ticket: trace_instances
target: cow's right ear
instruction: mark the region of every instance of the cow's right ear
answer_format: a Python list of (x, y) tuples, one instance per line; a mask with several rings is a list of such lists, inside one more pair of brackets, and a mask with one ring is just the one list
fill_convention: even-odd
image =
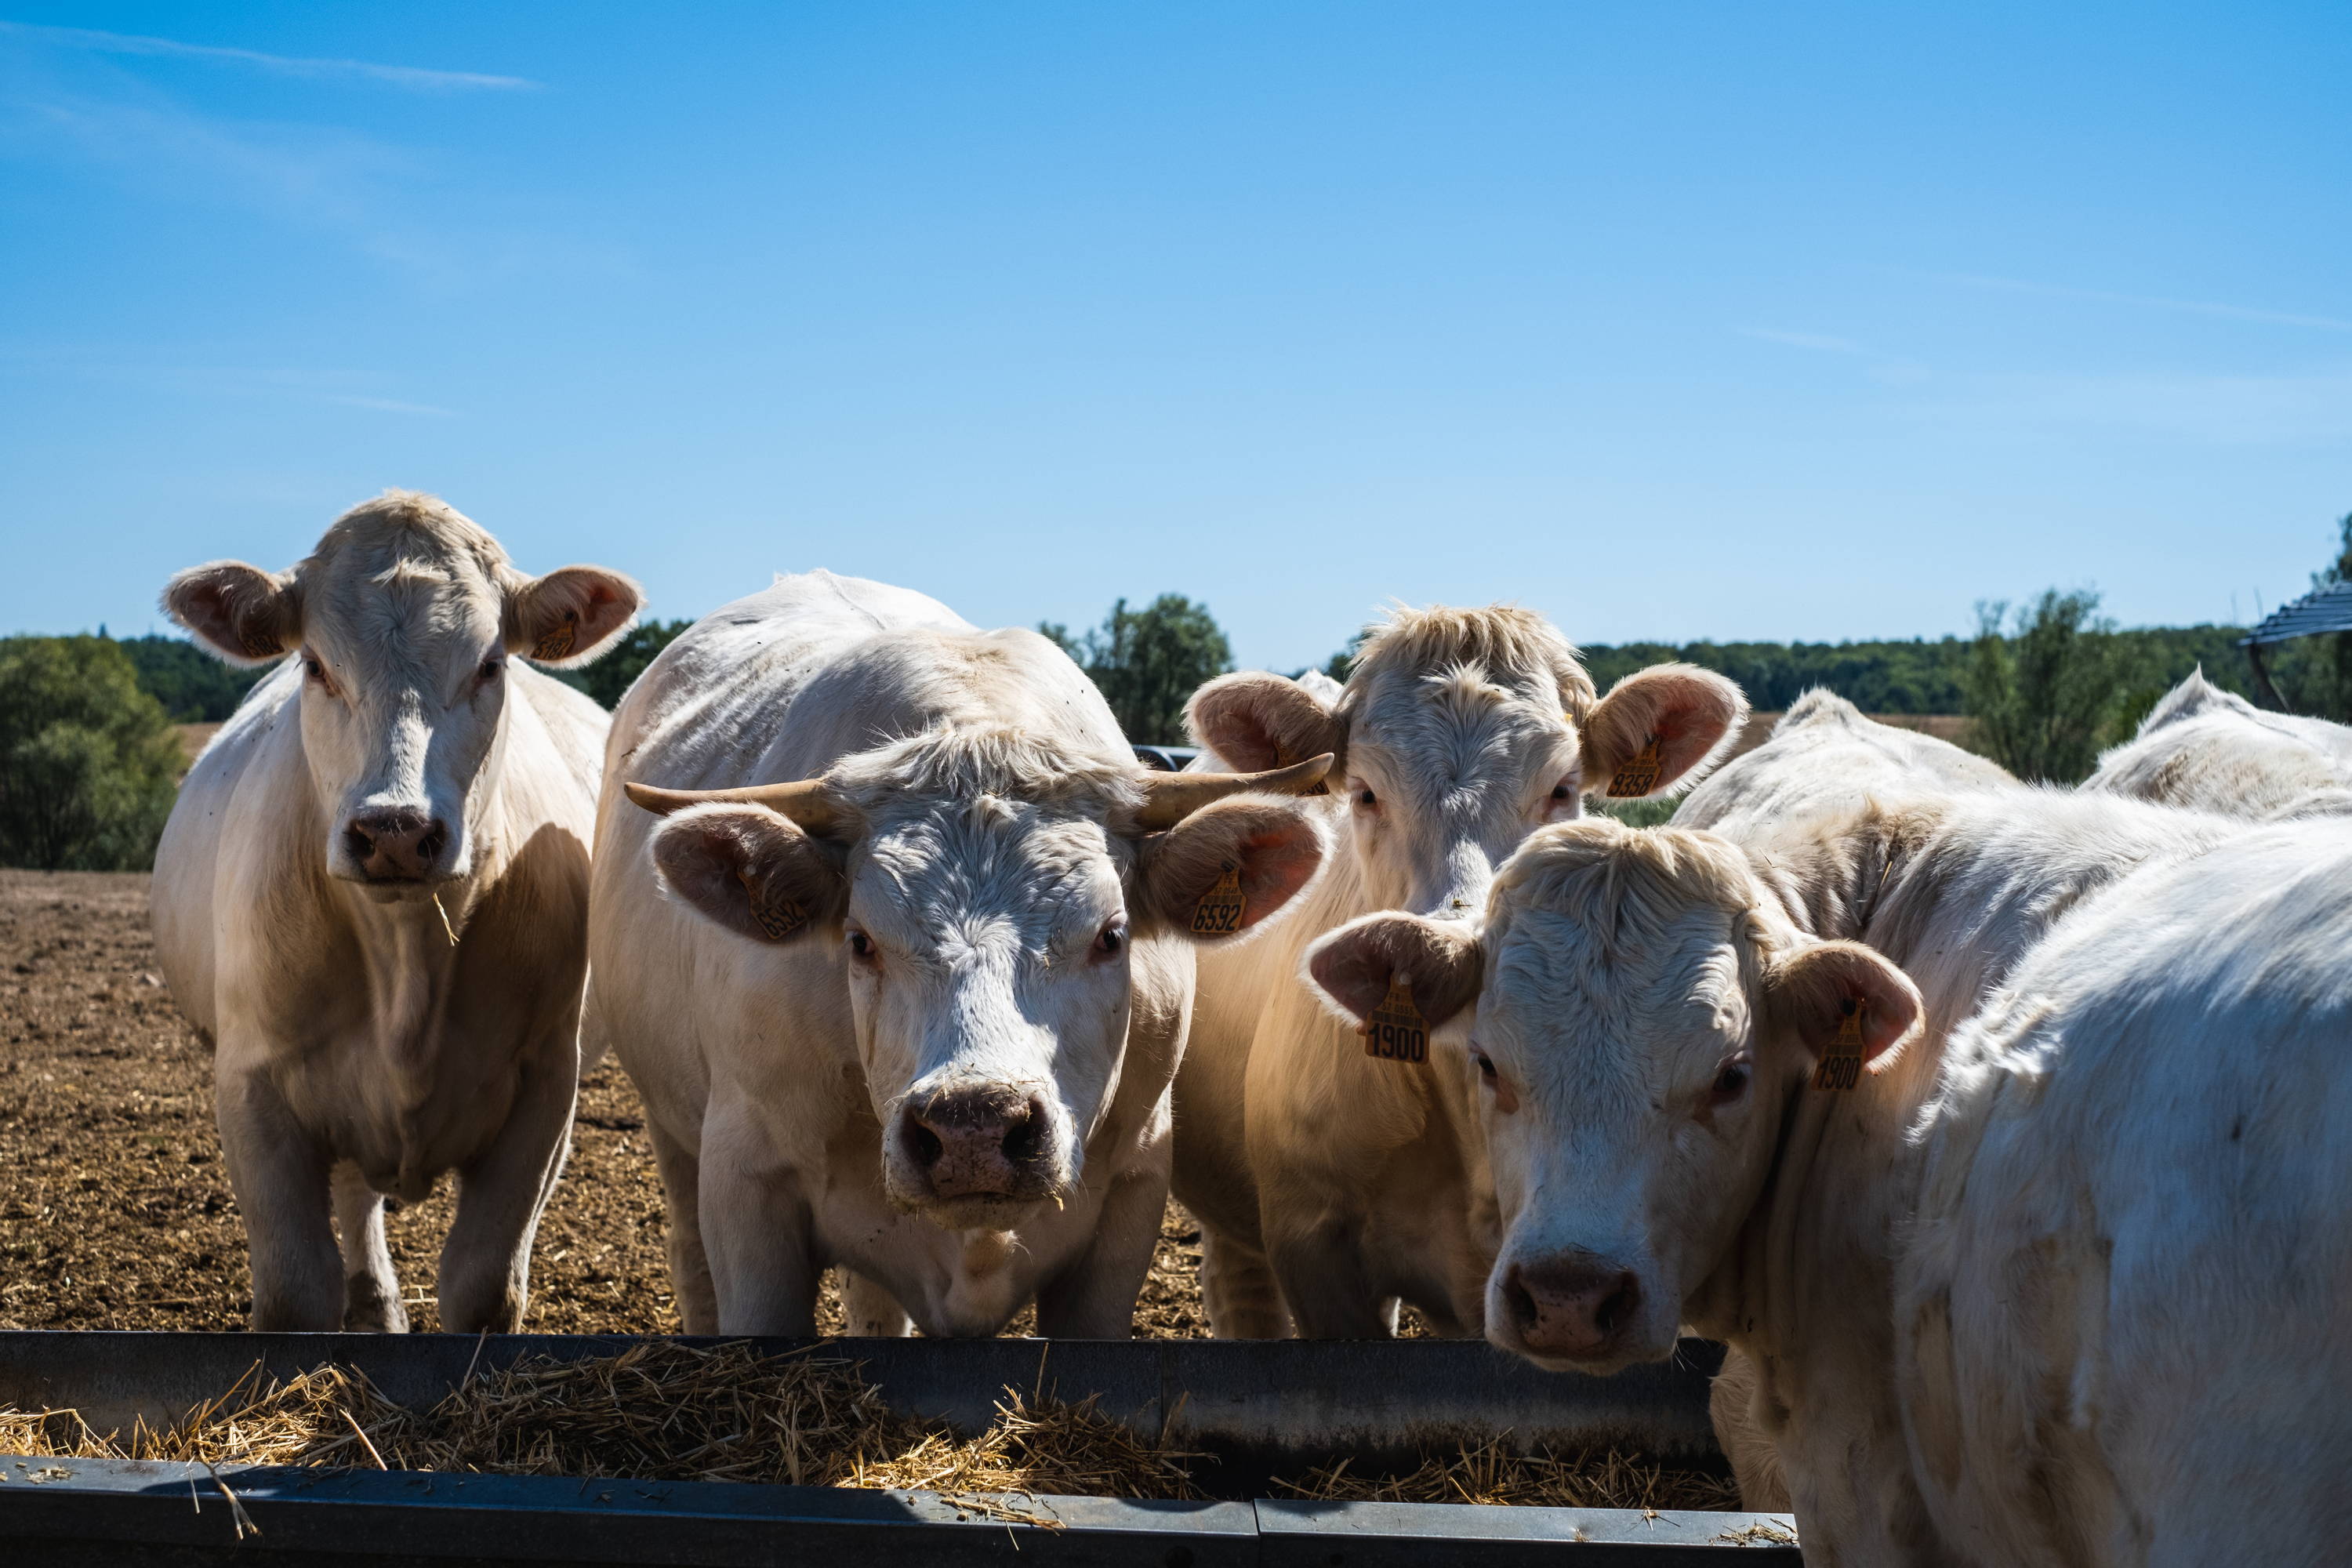
[(1303, 967), (1305, 980), (1348, 1022), (1361, 1024), (1389, 998), (1400, 981), (1428, 1029), (1437, 1030), (1475, 1002), (1483, 979), (1484, 956), (1479, 936), (1460, 921), (1436, 921), (1396, 911), (1362, 916), (1333, 930), (1308, 947)]
[[(1335, 759), (1328, 776), (1335, 780), (1346, 777), (1346, 725), (1331, 707), (1296, 681), (1268, 672), (1246, 671), (1223, 676), (1199, 688), (1186, 706), (1186, 725), (1193, 738), (1235, 771), (1258, 772), (1298, 763), (1328, 752)], [(1328, 793), (1325, 786), (1311, 793)]]
[(191, 568), (173, 575), (161, 597), (163, 610), (211, 650), (233, 665), (250, 666), (271, 662), (299, 645), (301, 637), (300, 595), (293, 574), (274, 574), (240, 562), (224, 561)]
[(788, 942), (840, 918), (845, 904), (846, 884), (832, 856), (787, 817), (760, 805), (717, 804), (688, 808), (665, 818), (651, 841), (655, 862), (669, 889), (703, 915), (749, 939), (768, 943)]
[(1876, 1074), (1893, 1064), (1902, 1047), (1919, 1035), (1924, 1010), (1918, 989), (1903, 971), (1874, 950), (1859, 942), (1839, 940), (1807, 944), (1769, 968), (1765, 979), (1770, 1018), (1794, 1035), (1815, 1061), (1828, 1053), (1857, 1021), (1859, 1051), (1866, 1070)]

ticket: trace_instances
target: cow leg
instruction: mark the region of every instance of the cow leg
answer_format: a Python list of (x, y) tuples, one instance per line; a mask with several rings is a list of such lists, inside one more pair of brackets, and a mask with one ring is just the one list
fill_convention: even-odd
[(1202, 1223), (1202, 1294), (1213, 1336), (1230, 1339), (1276, 1339), (1288, 1336), (1291, 1327), (1277, 1288), (1270, 1261), (1263, 1249)]
[(913, 1322), (888, 1289), (852, 1269), (841, 1270), (841, 1290), (849, 1335), (869, 1337), (904, 1337), (912, 1333)]
[(437, 1282), (442, 1329), (448, 1332), (517, 1331), (527, 1308), (530, 1248), (541, 1213), (557, 1183), (569, 1149), (569, 1132), (577, 1098), (577, 1051), (568, 1036), (524, 1071), (509, 1120), (482, 1152), (460, 1170), (457, 1212), (442, 1251)]
[(822, 1269), (814, 1254), (810, 1217), (794, 1173), (775, 1159), (767, 1139), (747, 1111), (713, 1104), (702, 1135), (698, 1211), (716, 1306), (718, 1333), (813, 1337)]
[(1395, 1336), (1398, 1305), (1394, 1298), (1373, 1283), (1364, 1266), (1358, 1223), (1346, 1215), (1328, 1215), (1305, 1224), (1284, 1222), (1269, 1205), (1262, 1218), (1275, 1279), (1299, 1337), (1316, 1339), (1377, 1339)]
[(718, 1333), (718, 1314), (709, 1263), (704, 1248), (699, 1224), (698, 1159), (681, 1141), (672, 1138), (649, 1113), (646, 1123), (665, 1197), (667, 1235), (667, 1252), (677, 1308), (686, 1333), (707, 1335)]
[(409, 1325), (396, 1274), (388, 1249), (383, 1196), (370, 1186), (355, 1163), (345, 1162), (336, 1164), (331, 1178), (333, 1206), (342, 1258), (345, 1286), (342, 1327), (348, 1331), (406, 1332)]
[(1149, 1273), (1167, 1204), (1168, 1184), (1164, 1169), (1117, 1178), (1107, 1194), (1089, 1245), (1078, 1258), (1042, 1286), (1037, 1298), (1038, 1332), (1048, 1338), (1125, 1339), (1130, 1336), (1136, 1300)]
[(256, 1331), (335, 1331), (343, 1320), (342, 1271), (331, 1214), (329, 1163), (265, 1072), (230, 1066), (242, 1054), (225, 1042), (215, 1066), (216, 1113), (229, 1179), (246, 1225), (253, 1289), (251, 1325)]

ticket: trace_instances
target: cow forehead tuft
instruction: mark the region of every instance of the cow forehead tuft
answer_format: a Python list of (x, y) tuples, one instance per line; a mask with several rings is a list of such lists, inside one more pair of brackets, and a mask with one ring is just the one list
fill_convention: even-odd
[(1132, 809), (1141, 800), (1132, 759), (1108, 757), (1053, 734), (1015, 727), (942, 724), (835, 763), (827, 778), (870, 819), (900, 815), (913, 803), (945, 800), (972, 803), (985, 816), (1001, 816), (982, 803), (1032, 805), (1101, 818), (1120, 808)]
[(1372, 627), (1357, 657), (1346, 687), (1353, 708), (1391, 684), (1412, 685), (1423, 678), (1465, 668), (1478, 672), (1486, 682), (1521, 691), (1538, 680), (1554, 686), (1563, 711), (1579, 718), (1595, 702), (1596, 693), (1570, 641), (1540, 614), (1514, 605), (1498, 604), (1478, 608), (1449, 606), (1396, 607)]

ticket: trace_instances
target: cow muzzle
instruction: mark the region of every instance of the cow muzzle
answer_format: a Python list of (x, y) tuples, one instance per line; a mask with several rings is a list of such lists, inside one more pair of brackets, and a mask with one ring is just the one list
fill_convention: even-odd
[(1585, 1367), (1622, 1363), (1642, 1355), (1644, 1294), (1638, 1275), (1615, 1261), (1587, 1251), (1578, 1250), (1539, 1259), (1505, 1264), (1497, 1282), (1500, 1311), (1490, 1312), (1489, 1334), (1499, 1346), (1546, 1363), (1572, 1363)]
[(1053, 1110), (1045, 1094), (1018, 1085), (987, 1084), (946, 1089), (909, 1102), (900, 1112), (898, 1130), (898, 1152), (918, 1190), (914, 1194), (919, 1206), (980, 1211), (1042, 1200), (1058, 1184)]
[(445, 879), (448, 873), (453, 837), (446, 823), (422, 811), (405, 808), (370, 808), (352, 813), (345, 821), (341, 835), (342, 861), (351, 868), (344, 874), (362, 883), (394, 885)]

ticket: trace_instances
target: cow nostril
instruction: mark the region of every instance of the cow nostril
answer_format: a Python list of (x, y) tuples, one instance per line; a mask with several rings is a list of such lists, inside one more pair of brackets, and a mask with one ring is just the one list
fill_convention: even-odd
[(344, 836), (347, 850), (355, 860), (363, 862), (373, 854), (375, 846), (373, 837), (361, 826), (355, 824), (347, 826)]
[(1507, 1277), (1504, 1294), (1514, 1324), (1522, 1335), (1530, 1334), (1538, 1322), (1538, 1309), (1532, 1294), (1521, 1280), (1517, 1268), (1515, 1265)]
[(417, 853), (421, 860), (429, 864), (438, 859), (446, 842), (446, 829), (436, 824), (420, 838), (417, 845)]
[(1615, 1289), (1598, 1304), (1594, 1315), (1594, 1325), (1603, 1336), (1612, 1335), (1634, 1315), (1639, 1304), (1640, 1294), (1638, 1281), (1629, 1270), (1620, 1275)]
[(1008, 1126), (1002, 1142), (1002, 1150), (1007, 1161), (1015, 1164), (1024, 1163), (1035, 1158), (1042, 1149), (1043, 1120), (1034, 1106)]
[(944, 1152), (943, 1144), (936, 1133), (919, 1121), (909, 1117), (906, 1122), (902, 1139), (907, 1153), (919, 1169), (929, 1170), (938, 1163)]

